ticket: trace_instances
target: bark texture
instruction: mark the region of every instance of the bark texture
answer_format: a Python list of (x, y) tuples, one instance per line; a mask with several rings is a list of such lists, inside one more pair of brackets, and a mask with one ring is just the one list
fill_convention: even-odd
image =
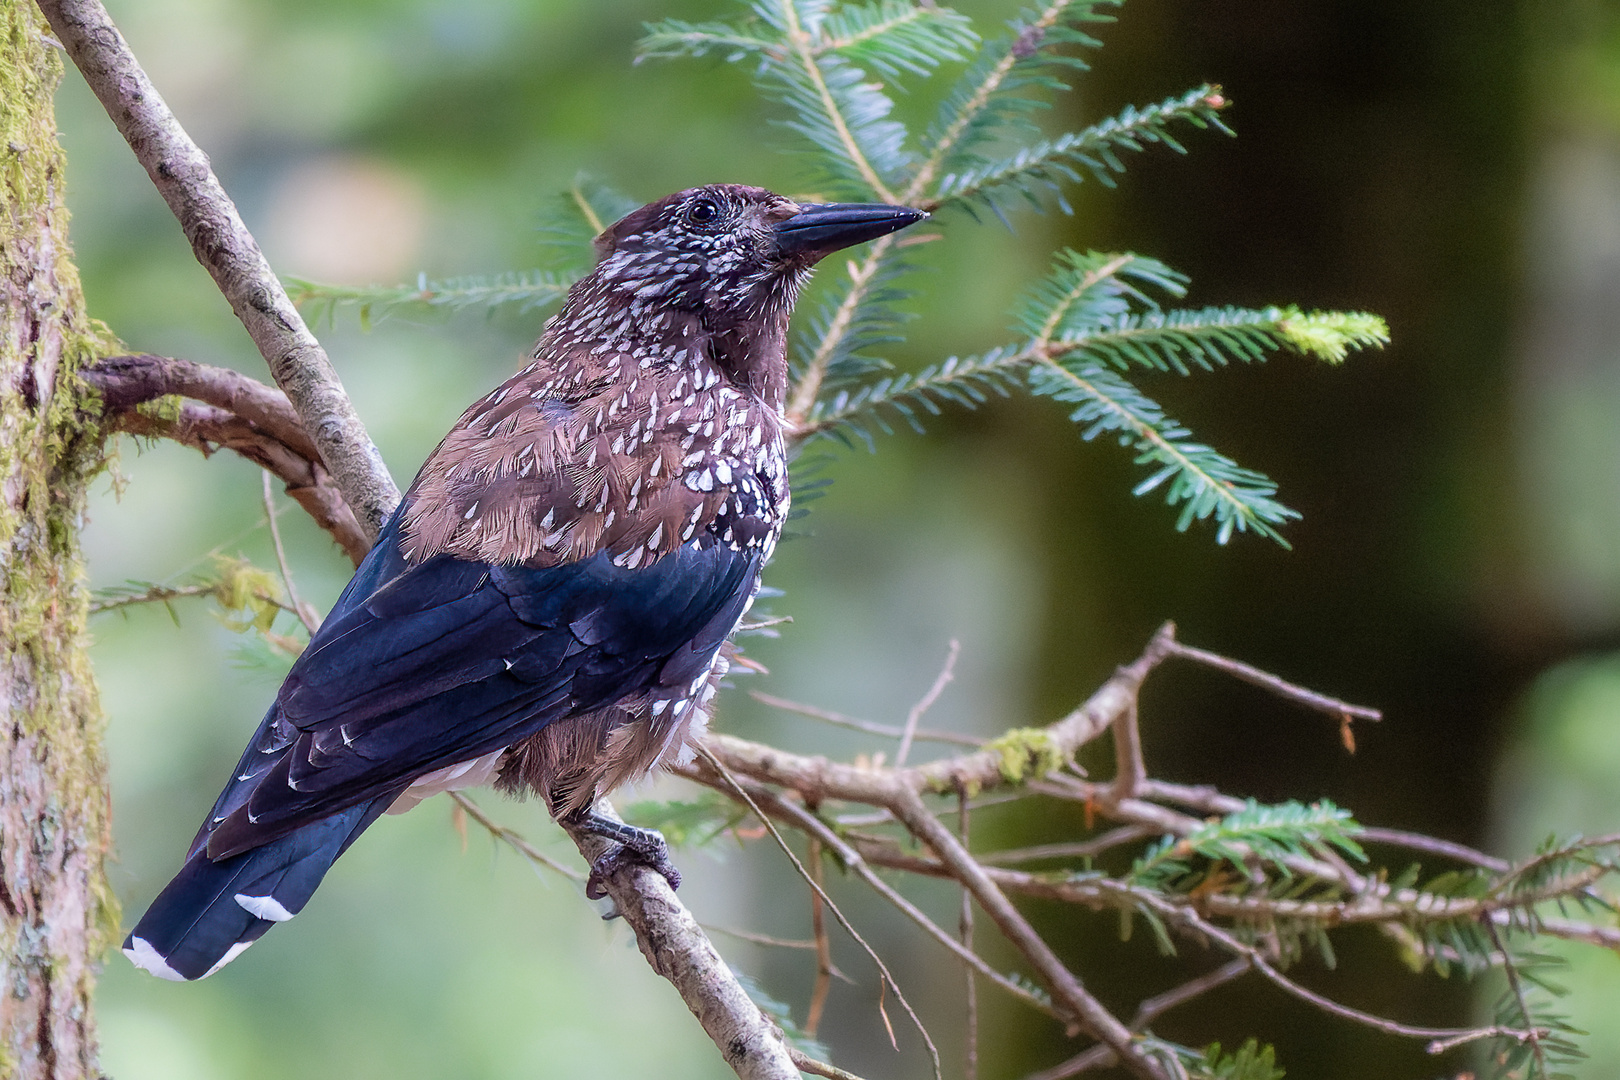
[(88, 480), (100, 466), (100, 440), (79, 416), (85, 388), (77, 373), (99, 346), (97, 331), (86, 317), (76, 270), (71, 261), (62, 188), (64, 157), (56, 138), (52, 95), (62, 73), (61, 56), (37, 10), (23, 0), (0, 0), (0, 1077), (30, 1080), (99, 1077), (91, 1000), (98, 961), (118, 926), (118, 911), (103, 874), (109, 823), (100, 711), (86, 653), (87, 598), (78, 544)]

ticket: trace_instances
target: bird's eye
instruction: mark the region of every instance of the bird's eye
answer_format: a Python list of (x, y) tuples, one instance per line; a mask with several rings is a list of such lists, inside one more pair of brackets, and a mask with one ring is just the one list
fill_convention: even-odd
[(690, 205), (687, 211), (687, 217), (690, 222), (697, 225), (704, 225), (714, 222), (719, 216), (719, 207), (710, 199), (699, 199)]

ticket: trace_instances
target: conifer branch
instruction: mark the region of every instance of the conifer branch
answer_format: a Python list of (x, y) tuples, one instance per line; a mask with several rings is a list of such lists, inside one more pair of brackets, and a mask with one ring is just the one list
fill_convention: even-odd
[(850, 264), (850, 283), (793, 389), (785, 414), (790, 427), (802, 426), (818, 398), (831, 361), (856, 319), (873, 280), (879, 275), (882, 262), (894, 244), (893, 236), (885, 236), (873, 242), (860, 260)]
[[(954, 116), (933, 142), (932, 149), (906, 189), (902, 201), (911, 204), (921, 199), (929, 189), (943, 164), (958, 147), (969, 129), (982, 115), (1016, 64), (1030, 55), (1012, 43), (1002, 43), (1002, 54), (992, 63), (954, 111)], [(1053, 0), (1021, 33), (1026, 40), (1038, 42), (1074, 5), (1074, 0)]]
[(796, 0), (778, 0), (782, 18), (785, 24), (787, 41), (803, 70), (804, 77), (812, 88), (847, 157), (865, 183), (881, 202), (895, 203), (894, 196), (877, 172), (856, 140), (819, 63), (813, 38), (803, 27)]
[(1265, 476), (1244, 468), (1205, 445), (1190, 441), (1190, 432), (1165, 416), (1160, 408), (1112, 372), (1094, 362), (1074, 365), (1045, 361), (1031, 368), (1031, 384), (1034, 391), (1078, 406), (1070, 419), (1087, 426), (1081, 435), (1089, 440), (1104, 432), (1121, 432), (1122, 440), (1138, 449), (1137, 462), (1160, 467), (1133, 490), (1139, 495), (1165, 485), (1167, 503), (1182, 505), (1177, 530), (1185, 530), (1192, 522), (1213, 516), (1218, 526), (1217, 543), (1226, 543), (1234, 531), (1251, 531), (1288, 546), (1276, 527), (1300, 515), (1273, 499), (1277, 486)]
[(922, 208), (932, 211), (956, 202), (977, 200), (988, 201), (1004, 189), (1015, 189), (1033, 200), (1037, 187), (1059, 192), (1064, 184), (1078, 184), (1087, 174), (1106, 186), (1114, 186), (1113, 177), (1126, 169), (1118, 151), (1142, 152), (1150, 144), (1160, 144), (1180, 154), (1186, 151), (1169, 129), (1177, 121), (1200, 129), (1213, 127), (1231, 134), (1218, 118), (1218, 111), (1229, 104), (1217, 87), (1207, 84), (1150, 106), (1128, 107), (1116, 116), (1084, 129), (1025, 146), (1007, 158), (985, 163), (943, 177), (933, 195), (922, 202)]
[(536, 270), (469, 276), (430, 281), (423, 274), (414, 285), (378, 286), (334, 286), (290, 276), (286, 280), (293, 303), (330, 319), (339, 307), (357, 307), (362, 328), (370, 329), (371, 324), (399, 312), (413, 309), (423, 312), (439, 309), (454, 312), (469, 310), (491, 311), (514, 304), (519, 312), (531, 311), (561, 300), (577, 275)]

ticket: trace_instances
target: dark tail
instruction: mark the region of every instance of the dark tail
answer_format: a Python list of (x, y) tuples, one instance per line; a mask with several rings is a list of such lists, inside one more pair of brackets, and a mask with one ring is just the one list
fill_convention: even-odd
[(299, 914), (331, 866), (355, 838), (383, 812), (394, 797), (389, 795), (335, 814), (249, 851), (216, 862), (210, 861), (204, 849), (196, 852), (154, 901), (125, 942), (123, 951), (137, 966), (166, 979), (181, 980), (204, 978), (231, 961), (275, 924)]

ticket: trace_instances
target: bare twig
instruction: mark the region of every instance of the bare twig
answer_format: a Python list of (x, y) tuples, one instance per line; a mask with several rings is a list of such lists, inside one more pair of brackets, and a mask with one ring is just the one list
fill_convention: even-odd
[(1346, 717), (1371, 721), (1381, 721), (1382, 711), (1372, 708), (1350, 704), (1323, 694), (1303, 688), (1253, 666), (1215, 653), (1174, 642), (1169, 649), (1170, 654), (1216, 669), (1241, 680), (1263, 688), (1287, 700), (1325, 713), (1336, 718)]
[(1111, 1047), (1128, 1070), (1139, 1076), (1159, 1080), (1163, 1072), (1134, 1044), (1130, 1031), (1091, 995), (1052, 951), (996, 885), (936, 817), (929, 813), (916, 793), (903, 788), (897, 791), (891, 807), (912, 833), (934, 850), (941, 862), (970, 890), (978, 903), (1012, 945), (1026, 957), (1051, 992), (1055, 1001), (1095, 1038)]
[[(704, 739), (704, 744), (729, 769), (768, 784), (871, 805), (891, 806), (895, 791), (950, 792), (963, 786), (980, 791), (1020, 782), (1009, 770), (1012, 747), (990, 749), (900, 770), (865, 769), (820, 758), (791, 754), (717, 733)], [(1164, 625), (1139, 659), (1120, 669), (1081, 706), (1048, 727), (1027, 734), (1029, 765), (1037, 768), (1043, 761), (1067, 761), (1078, 749), (1108, 729), (1122, 711), (1131, 707), (1143, 679), (1166, 656), (1173, 641), (1174, 626)]]
[(802, 1071), (813, 1075), (826, 1077), (830, 1080), (863, 1080), (859, 1076), (830, 1064), (812, 1058), (795, 1048), (789, 1047), (789, 1054), (794, 1064)]
[(496, 839), (507, 844), (533, 864), (543, 867), (582, 885), (586, 879), (586, 875), (559, 862), (543, 852), (515, 831), (494, 821), (469, 797), (462, 791), (451, 791), (447, 793), (452, 801), (489, 832)]
[[(1142, 1002), (1130, 1025), (1132, 1031), (1143, 1031), (1159, 1016), (1243, 975), (1251, 968), (1247, 959), (1238, 958), (1214, 970)], [(1097, 1045), (1054, 1067), (1027, 1075), (1023, 1080), (1065, 1080), (1096, 1068), (1105, 1068), (1115, 1063), (1114, 1055), (1107, 1046)]]
[(1212, 971), (1146, 1000), (1141, 1003), (1130, 1025), (1133, 1030), (1144, 1030), (1159, 1016), (1245, 974), (1250, 968), (1249, 962), (1242, 957), (1231, 961)]
[(895, 758), (895, 767), (904, 767), (921, 717), (937, 700), (954, 676), (954, 668), (960, 652), (960, 643), (954, 639), (949, 644), (949, 651), (941, 670), (930, 688), (908, 713)]
[(290, 606), (310, 634), (314, 636), (320, 625), (321, 619), (312, 607), (301, 600), (296, 590), (285, 552), (277, 520), (277, 509), (275, 505), (271, 473), (267, 470), (262, 470), (263, 488), (262, 493), (268, 527)]
[(1137, 707), (1134, 700), (1130, 706), (1122, 711), (1113, 724), (1113, 734), (1116, 762), (1116, 773), (1114, 781), (1108, 791), (1108, 798), (1114, 802), (1132, 798), (1137, 795), (1141, 785), (1147, 778), (1137, 719)]
[(1502, 959), (1502, 968), (1520, 1015), (1528, 1026), (1526, 1030), (1526, 1040), (1530, 1046), (1536, 1065), (1537, 1074), (1545, 1080), (1547, 1073), (1547, 1065), (1540, 1032), (1535, 1027), (1530, 1007), (1514, 960), (1503, 942), (1493, 919), (1485, 918), (1481, 922), (1495, 949)]
[(1113, 848), (1159, 835), (1159, 831), (1135, 825), (1125, 825), (1111, 830), (1089, 841), (1045, 844), (997, 852), (984, 853), (974, 856), (982, 863), (993, 866), (1005, 866), (1048, 859), (1061, 859), (1093, 857)]
[[(744, 784), (749, 795), (757, 805), (809, 835), (817, 837), (844, 865), (960, 960), (974, 969), (993, 984), (1038, 1010), (1055, 1017), (1059, 1014), (1050, 1001), (993, 968), (981, 957), (966, 948), (874, 872), (861, 852), (841, 838), (820, 819), (803, 808), (768, 789)], [(912, 859), (909, 863), (902, 859), (885, 864), (908, 870), (916, 869), (914, 863), (927, 861)], [(700, 782), (713, 784), (718, 778), (688, 771), (682, 773)]]
[[(93, 601), (89, 606), (89, 614), (93, 615), (149, 603), (167, 603), (176, 599), (214, 595), (217, 589), (216, 584), (197, 584), (184, 586), (170, 586), (156, 585), (142, 592)], [(266, 596), (260, 598), (272, 603), (278, 603), (274, 599)]]
[(809, 869), (816, 888), (810, 892), (812, 927), (817, 965), (816, 975), (804, 1027), (805, 1032), (812, 1037), (816, 1036), (830, 990), (832, 970), (830, 938), (825, 924), (825, 908), (822, 898), (824, 883), (821, 841), (811, 836), (808, 848)]
[[(964, 1054), (964, 1080), (978, 1080), (978, 1023), (977, 990), (973, 969), (967, 968), (963, 971), (965, 1006)], [(960, 899), (959, 935), (964, 949), (971, 953), (974, 949), (973, 899), (970, 891), (963, 886)], [(958, 792), (958, 836), (964, 849), (970, 849), (970, 801), (965, 790)]]
[[(936, 1079), (942, 1078), (940, 1057), (929, 1033), (906, 998), (881, 957), (868, 943), (821, 887), (804, 868), (780, 834), (771, 818), (763, 812), (747, 790), (730, 775), (724, 764), (703, 746), (698, 747), (699, 754), (748, 806), (769, 831), (802, 879), (809, 883), (838, 921), (874, 962), (883, 980), (893, 991), (920, 1034), (930, 1054)], [(892, 1028), (889, 1033), (892, 1044), (894, 1039)]]
[(1505, 1037), (1523, 1041), (1546, 1035), (1543, 1031), (1528, 1031), (1499, 1025), (1466, 1029), (1452, 1029), (1410, 1025), (1353, 1008), (1313, 991), (1291, 979), (1276, 968), (1259, 948), (1240, 939), (1206, 920), (1189, 908), (1177, 908), (1151, 897), (1145, 900), (1162, 918), (1182, 923), (1230, 954), (1247, 959), (1252, 968), (1280, 989), (1322, 1011), (1390, 1035), (1431, 1040), (1428, 1052), (1437, 1053), (1436, 1045), (1448, 1049), (1467, 1042), (1490, 1038)]
[[(761, 703), (825, 722), (833, 725), (889, 738), (902, 738), (905, 730), (896, 726), (880, 724), (849, 717), (839, 713), (796, 702), (757, 691), (751, 691), (750, 696)], [(932, 741), (974, 747), (982, 746), (986, 740), (978, 737), (953, 733), (932, 731), (920, 728), (912, 733), (915, 741)]]
[(703, 928), (710, 933), (715, 933), (765, 947), (799, 950), (816, 950), (817, 942), (809, 940), (783, 939), (767, 935), (704, 923)]
[[(1585, 943), (1620, 952), (1620, 928), (1607, 927), (1555, 917), (1537, 916), (1537, 929), (1541, 932), (1557, 938)], [(1492, 912), (1492, 918), (1499, 925), (1507, 925), (1512, 917), (1510, 912)]]
[(1474, 865), (1498, 873), (1506, 873), (1512, 865), (1505, 860), (1495, 857), (1458, 843), (1401, 830), (1377, 827), (1364, 827), (1358, 835), (1358, 840), (1364, 843), (1387, 844)]
[(368, 538), (374, 538), (400, 494), (351, 404), (329, 359), (294, 307), (211, 168), (207, 157), (185, 132), (139, 64), (99, 0), (40, 0), (40, 7), (57, 36), (181, 224), (196, 254), (236, 313), (290, 401), (350, 506), (354, 508)]

